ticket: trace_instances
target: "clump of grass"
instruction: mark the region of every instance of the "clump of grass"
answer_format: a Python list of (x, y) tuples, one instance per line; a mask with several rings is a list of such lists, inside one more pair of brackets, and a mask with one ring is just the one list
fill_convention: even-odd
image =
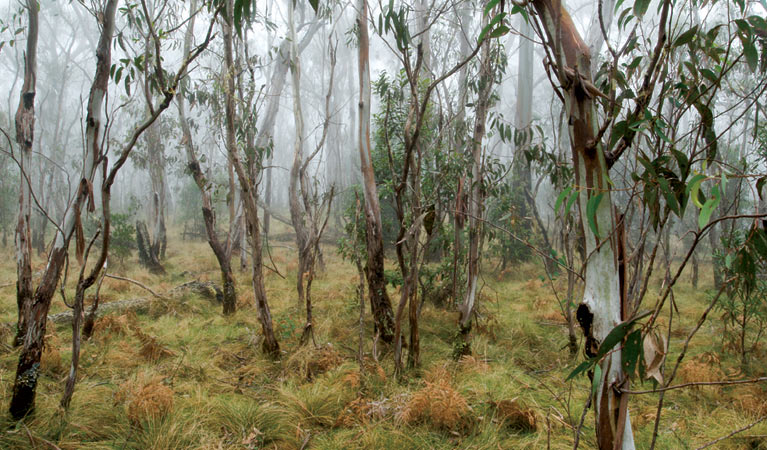
[(525, 432), (535, 432), (538, 428), (538, 422), (535, 410), (526, 406), (522, 402), (517, 399), (505, 399), (497, 402), (491, 401), (490, 403), (495, 412), (496, 418), (508, 428), (514, 430)]
[(761, 417), (767, 414), (767, 396), (762, 388), (757, 385), (748, 385), (744, 386), (738, 386), (729, 393), (737, 402), (740, 406), (743, 413), (757, 417)]
[(162, 418), (170, 412), (173, 406), (173, 390), (164, 384), (161, 377), (145, 377), (135, 380), (127, 381), (121, 385), (119, 390), (115, 393), (114, 398), (115, 404), (125, 403), (127, 416), (130, 422), (135, 425), (139, 425), (147, 421), (155, 421)]
[(490, 366), (487, 361), (483, 358), (475, 355), (463, 355), (458, 362), (460, 369), (465, 372), (481, 373), (485, 373), (490, 371)]
[(315, 348), (308, 345), (300, 348), (287, 358), (285, 365), (285, 369), (290, 373), (301, 374), (305, 379), (309, 381), (343, 364), (345, 360), (344, 356), (336, 350), (332, 344), (327, 344), (319, 348)]
[(429, 378), (433, 381), (426, 381), (424, 387), (413, 394), (399, 415), (398, 419), (407, 424), (427, 424), (431, 429), (446, 431), (460, 431), (469, 429), (474, 421), (472, 410), (467, 401), (461, 394), (452, 387), (450, 374), (443, 366), (429, 371)]
[(134, 330), (134, 336), (140, 341), (141, 347), (138, 353), (148, 361), (155, 362), (162, 358), (173, 356), (176, 354), (158, 342), (157, 338), (148, 334), (144, 333), (137, 327)]
[[(685, 382), (704, 382), (719, 381), (725, 378), (721, 369), (717, 366), (719, 363), (719, 358), (712, 354), (704, 353), (690, 360), (683, 362), (679, 369), (679, 377)], [(722, 389), (718, 386), (706, 387), (718, 392)]]
[(291, 446), (298, 445), (295, 435), (295, 425), (297, 417), (288, 410), (270, 402), (264, 402), (242, 396), (225, 394), (214, 399), (210, 419), (212, 425), (221, 429), (224, 441), (232, 444), (249, 446), (251, 448), (263, 448), (276, 443), (281, 443)]
[(334, 425), (337, 418), (345, 406), (354, 398), (356, 394), (339, 381), (343, 375), (339, 373), (324, 375), (313, 382), (300, 385), (290, 382), (283, 384), (278, 390), (279, 404), (283, 407), (293, 411), (301, 422), (311, 425), (323, 427), (330, 427)]
[(60, 340), (53, 330), (48, 334), (45, 337), (43, 350), (40, 361), (40, 365), (43, 370), (54, 374), (58, 374), (62, 373), (64, 366), (60, 351)]
[(97, 319), (94, 323), (93, 330), (94, 337), (98, 340), (105, 340), (114, 336), (123, 336), (127, 334), (130, 329), (136, 326), (137, 320), (135, 314), (132, 312), (128, 312), (117, 316), (113, 315), (106, 315)]

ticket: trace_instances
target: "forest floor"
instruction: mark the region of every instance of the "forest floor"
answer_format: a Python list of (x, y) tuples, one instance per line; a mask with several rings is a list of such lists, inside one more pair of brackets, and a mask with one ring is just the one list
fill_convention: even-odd
[[(254, 307), (249, 270), (237, 274), (239, 301), (237, 314), (224, 318), (219, 305), (195, 294), (153, 301), (147, 312), (112, 315), (98, 320), (94, 337), (83, 344), (80, 374), (71, 409), (66, 415), (58, 406), (71, 359), (71, 326), (49, 324), (34, 417), (15, 427), (6, 414), (19, 351), (9, 346), (16, 317), (13, 248), (0, 248), (0, 321), (2, 325), (0, 352), (0, 449), (51, 448), (169, 449), (173, 448), (382, 449), (440, 448), (481, 449), (569, 449), (591, 385), (585, 375), (566, 383), (566, 376), (584, 359), (580, 351), (572, 357), (567, 350), (567, 330), (551, 286), (539, 264), (531, 263), (502, 273), (486, 270), (481, 299), (481, 318), (474, 328), (473, 355), (454, 362), (451, 357), (458, 313), (426, 303), (421, 316), (421, 367), (407, 372), (401, 382), (393, 378), (392, 352), (381, 346), (380, 364), (371, 359), (372, 320), (365, 317), (365, 366), (361, 374), (356, 357), (358, 325), (357, 275), (353, 265), (340, 259), (331, 245), (324, 248), (326, 270), (313, 284), (317, 346), (299, 346), (304, 314), (296, 303), (294, 242), (274, 242), (272, 256), (284, 279), (271, 271), (266, 272), (267, 292), (283, 357), (271, 362), (258, 350), (260, 328)], [(665, 395), (657, 449), (693, 449), (767, 415), (767, 395), (762, 384), (673, 390)], [(676, 382), (746, 378), (766, 374), (764, 345), (758, 346), (746, 368), (723, 339), (723, 324), (716, 313), (694, 339)], [(137, 266), (134, 256), (121, 265), (111, 265), (110, 273), (136, 279), (162, 294), (192, 279), (219, 281), (215, 260), (205, 241), (171, 241), (168, 246), (165, 277), (152, 275)], [(675, 292), (680, 315), (675, 317), (669, 361), (675, 361), (681, 345), (711, 298), (710, 277), (701, 276), (701, 288), (693, 290), (686, 275)], [(631, 396), (630, 413), (638, 448), (649, 448), (657, 407), (657, 394)], [(713, 446), (725, 449), (767, 448), (767, 422)], [(105, 279), (101, 302), (151, 296), (148, 292), (128, 282)], [(593, 410), (586, 414), (580, 448), (595, 448)], [(75, 269), (71, 267), (66, 297), (72, 299)], [(51, 313), (68, 309), (57, 294)], [(650, 302), (659, 289), (656, 284), (645, 301)], [(564, 292), (562, 279), (553, 281), (559, 292)], [(35, 271), (41, 270), (45, 262), (36, 259)], [(634, 389), (652, 389), (648, 381)]]

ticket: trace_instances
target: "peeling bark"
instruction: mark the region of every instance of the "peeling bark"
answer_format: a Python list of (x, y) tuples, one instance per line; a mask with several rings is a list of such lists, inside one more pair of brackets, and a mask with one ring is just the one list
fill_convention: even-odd
[[(585, 229), (585, 252), (588, 257), (586, 261), (584, 295), (576, 314), (586, 337), (586, 355), (594, 354), (599, 344), (615, 326), (621, 322), (629, 312), (625, 308), (625, 277), (621, 276), (622, 234), (616, 227), (619, 222), (614, 211), (607, 179), (608, 167), (601, 145), (595, 139), (598, 128), (595, 102), (588, 89), (591, 78), (590, 53), (560, 0), (534, 0), (532, 4), (545, 34), (544, 43), (556, 60), (554, 69), (564, 94), (565, 109), (568, 117), (575, 173), (575, 185), (584, 187), (578, 197), (582, 224), (588, 222), (586, 215), (588, 199), (598, 194), (603, 195), (594, 216), (599, 236), (589, 229)], [(626, 388), (628, 380), (621, 367), (621, 350), (617, 349), (607, 355), (601, 362), (602, 375), (595, 395), (597, 444), (600, 450), (634, 449), (633, 437), (627, 406), (629, 396), (614, 388)]]
[[(459, 354), (471, 354), (470, 340), (471, 322), (475, 312), (478, 290), (480, 263), (480, 253), (482, 233), (482, 219), (484, 211), (484, 196), (482, 190), (483, 166), (483, 142), (486, 132), (486, 121), (490, 106), (490, 95), (492, 91), (494, 66), (491, 57), (491, 39), (486, 39), (482, 45), (479, 67), (479, 81), (478, 85), (483, 87), (478, 93), (475, 110), (475, 121), (471, 144), (472, 152), (472, 158), (470, 188), (468, 200), (469, 220), (469, 239), (467, 277), (467, 282), (463, 302), (459, 309), (460, 313), (458, 327), (462, 342)], [(483, 15), (482, 27), (486, 26), (487, 20), (487, 15)]]

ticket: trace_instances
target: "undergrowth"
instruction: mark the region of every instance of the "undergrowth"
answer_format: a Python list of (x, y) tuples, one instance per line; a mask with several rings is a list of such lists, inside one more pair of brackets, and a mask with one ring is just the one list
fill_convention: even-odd
[[(421, 315), (421, 367), (407, 372), (402, 380), (394, 379), (391, 350), (380, 344), (378, 362), (371, 355), (372, 320), (365, 319), (365, 358), (361, 369), (357, 361), (356, 271), (329, 247), (324, 252), (327, 268), (313, 283), (316, 347), (298, 345), (304, 312), (297, 307), (294, 286), (296, 262), (289, 249), (273, 246), (273, 261), (285, 278), (266, 270), (267, 291), (283, 353), (276, 362), (259, 353), (260, 333), (248, 272), (237, 273), (240, 307), (235, 315), (223, 318), (220, 305), (191, 293), (171, 300), (155, 300), (147, 313), (126, 312), (98, 319), (92, 339), (83, 343), (80, 375), (70, 411), (65, 414), (57, 407), (71, 359), (71, 326), (49, 324), (35, 415), (16, 425), (0, 413), (0, 449), (54, 448), (155, 449), (189, 448), (368, 449), (442, 448), (505, 449), (572, 448), (574, 435), (591, 384), (585, 376), (565, 383), (566, 376), (583, 358), (568, 354), (566, 327), (548, 281), (541, 278), (541, 268), (531, 263), (508, 273), (486, 273), (479, 318), (472, 327), (472, 354), (453, 360), (457, 312), (426, 302)], [(694, 448), (767, 414), (767, 394), (761, 385), (687, 388), (666, 393), (657, 448)], [(764, 365), (742, 366), (737, 355), (723, 347), (720, 322), (709, 319), (695, 339), (677, 374), (677, 382), (701, 381), (764, 375)], [(167, 277), (154, 276), (127, 260), (119, 273), (163, 292), (190, 280), (217, 281), (219, 274), (206, 242), (171, 242), (168, 248)], [(9, 345), (15, 316), (14, 286), (0, 287), (0, 396), (7, 407), (19, 352)], [(674, 361), (681, 343), (711, 298), (683, 283), (675, 292), (680, 315), (673, 320), (670, 361)], [(648, 447), (654, 425), (657, 398), (653, 395), (632, 395), (629, 406), (638, 448)], [(138, 286), (107, 278), (102, 289), (104, 302), (150, 295)], [(718, 445), (723, 449), (763, 448), (767, 425), (763, 424)], [(585, 419), (581, 448), (594, 448), (593, 415), (590, 410)], [(0, 260), (0, 285), (12, 281), (15, 274), (12, 257)], [(57, 299), (51, 313), (67, 309)], [(710, 286), (711, 280), (701, 279), (701, 287)], [(560, 290), (564, 280), (553, 280)], [(648, 382), (635, 389), (652, 388)], [(75, 287), (67, 284), (68, 296)]]

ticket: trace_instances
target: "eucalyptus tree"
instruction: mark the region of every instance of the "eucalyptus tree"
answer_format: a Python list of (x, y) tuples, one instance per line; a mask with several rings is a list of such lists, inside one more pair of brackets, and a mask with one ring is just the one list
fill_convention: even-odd
[(311, 286), (315, 275), (315, 266), (320, 254), (320, 240), (330, 217), (334, 186), (320, 196), (318, 192), (320, 187), (317, 182), (312, 183), (308, 171), (313, 159), (323, 150), (328, 133), (331, 118), (330, 105), (333, 89), (336, 61), (336, 46), (330, 38), (328, 42), (330, 69), (327, 93), (325, 97), (324, 114), (320, 139), (310, 154), (304, 155), (305, 136), (301, 94), (301, 62), (298, 51), (294, 15), (295, 5), (291, 2), (289, 6), (288, 20), (290, 45), (290, 64), (292, 84), (293, 110), (295, 122), (295, 135), (293, 161), (290, 172), (289, 193), (289, 204), (291, 218), (296, 235), (296, 241), (298, 249), (298, 266), (296, 283), (299, 307), (304, 306), (306, 310), (306, 321), (301, 339), (302, 344), (307, 343), (310, 337), (314, 342), (314, 333), (312, 311)]
[[(236, 291), (236, 283), (231, 264), (231, 258), (236, 236), (239, 231), (237, 226), (238, 222), (230, 225), (224, 241), (219, 238), (217, 230), (217, 223), (211, 191), (212, 185), (203, 172), (197, 152), (191, 127), (186, 114), (186, 105), (184, 87), (188, 90), (189, 84), (188, 79), (182, 86), (182, 94), (176, 97), (176, 101), (182, 133), (182, 143), (185, 150), (187, 161), (187, 166), (200, 192), (202, 203), (202, 214), (208, 243), (216, 258), (221, 272), (223, 296), (222, 300), (223, 314), (227, 315), (235, 313), (237, 300)], [(192, 49), (192, 41), (194, 34), (195, 16), (192, 16), (188, 23), (184, 39), (183, 50), (184, 58), (188, 57)], [(197, 10), (197, 1), (193, 0), (190, 4), (191, 11)]]
[(394, 337), (394, 322), (391, 302), (387, 293), (384, 272), (383, 234), (380, 205), (373, 166), (370, 136), (371, 90), (368, 24), (368, 0), (357, 0), (358, 60), (359, 92), (358, 146), (360, 157), (360, 167), (363, 181), (364, 213), (366, 228), (367, 259), (365, 269), (372, 312), (375, 323), (376, 335), (386, 342), (391, 342)]
[[(681, 273), (701, 239), (707, 235), (715, 223), (740, 217), (755, 218), (764, 214), (726, 216), (710, 221), (713, 210), (719, 203), (726, 172), (713, 179), (692, 170), (694, 165), (710, 163), (717, 158), (717, 134), (712, 100), (733, 68), (747, 64), (751, 70), (759, 70), (755, 43), (766, 25), (762, 18), (748, 15), (745, 4), (736, 2), (739, 17), (733, 19), (727, 3), (714, 2), (711, 6), (722, 15), (713, 15), (711, 24), (693, 24), (682, 20), (678, 1), (661, 0), (656, 18), (646, 15), (650, 2), (643, 0), (622, 8), (617, 25), (621, 31), (649, 23), (653, 32), (640, 37), (633, 31), (617, 42), (606, 40), (608, 56), (595, 81), (592, 77), (592, 55), (562, 1), (534, 0), (530, 8), (547, 55), (546, 66), (555, 89), (565, 107), (575, 173), (574, 185), (559, 194), (555, 207), (576, 202), (585, 232), (585, 282), (583, 298), (576, 314), (585, 336), (585, 352), (589, 359), (572, 372), (571, 377), (589, 370), (593, 378), (597, 444), (600, 449), (635, 448), (628, 408), (629, 383), (641, 373), (659, 381), (664, 387), (648, 392), (660, 394), (651, 446), (655, 447), (664, 396), (699, 325), (687, 336), (675, 365), (662, 377), (667, 343), (659, 334), (657, 319), (666, 306), (673, 318), (674, 310), (666, 304)], [(626, 249), (627, 217), (633, 197), (639, 198), (639, 215), (646, 215), (650, 227), (662, 230), (671, 214), (681, 217), (690, 203), (700, 209), (692, 243), (679, 267), (669, 274), (658, 298), (649, 312), (639, 313), (655, 259), (657, 243), (640, 279), (641, 286), (636, 297), (628, 297), (627, 266), (636, 262)], [(672, 101), (686, 112), (700, 117), (692, 144), (683, 148), (683, 139), (671, 140), (666, 132), (677, 125), (664, 116), (663, 101)], [(754, 276), (746, 260), (764, 256), (764, 231), (753, 227), (748, 235), (754, 255), (740, 252), (742, 276)], [(705, 58), (715, 61), (716, 70), (700, 69), (695, 65)], [(721, 295), (721, 288), (699, 321), (700, 325)], [(752, 92), (746, 101), (752, 103), (767, 84)], [(618, 168), (630, 176), (624, 182), (616, 174)], [(711, 185), (708, 197), (703, 192), (702, 182)], [(677, 61), (670, 58), (676, 51), (685, 56)], [(650, 316), (648, 320), (633, 332), (640, 319)], [(671, 71), (677, 63), (681, 70)]]
[[(397, 56), (401, 64), (404, 77), (405, 120), (396, 138), (401, 142), (402, 152), (398, 157), (400, 164), (394, 169), (388, 124), (384, 122), (384, 143), (392, 171), (394, 208), (397, 218), (397, 236), (395, 242), (395, 250), (403, 283), (394, 323), (395, 373), (402, 374), (402, 322), (407, 305), (410, 331), (408, 365), (412, 367), (419, 364), (418, 288), (419, 274), (424, 260), (426, 245), (422, 245), (420, 237), (422, 228), (426, 228), (428, 241), (432, 235), (435, 210), (434, 199), (424, 198), (421, 180), (425, 153), (435, 149), (428, 149), (424, 139), (428, 114), (432, 103), (431, 96), (440, 84), (459, 71), (484, 48), (480, 61), (480, 72), (474, 136), (472, 142), (472, 161), (476, 162), (477, 179), (471, 181), (480, 187), (483, 178), (482, 159), (482, 142), (485, 132), (485, 121), (493, 85), (497, 81), (494, 75), (495, 55), (491, 50), (491, 40), (509, 30), (499, 29), (488, 35), (489, 18), (484, 24), (477, 43), (466, 57), (444, 65), (442, 72), (427, 78), (425, 63), (431, 59), (425, 55), (424, 39), (429, 36), (421, 28), (412, 34), (407, 25), (408, 14), (403, 6), (395, 10), (392, 5), (382, 12), (381, 23), (385, 24), (381, 32), (393, 35)], [(477, 240), (472, 243), (477, 256), (475, 260), (478, 277), (478, 256), (480, 245), (480, 228), (476, 222)], [(474, 296), (461, 321), (472, 319)], [(446, 5), (429, 13), (437, 16), (444, 14)], [(476, 293), (469, 284), (466, 291)], [(475, 199), (481, 206), (481, 200), (478, 195)], [(471, 210), (479, 215), (481, 211)]]
[[(226, 150), (239, 182), (243, 203), (253, 259), (252, 270), (252, 279), (257, 311), (264, 338), (262, 345), (263, 352), (273, 357), (279, 356), (279, 344), (276, 338), (264, 284), (262, 252), (263, 246), (260, 228), (258, 183), (262, 169), (261, 164), (262, 153), (257, 151), (257, 147), (250, 147), (245, 153), (246, 159), (244, 165), (237, 145), (235, 125), (236, 106), (235, 69), (233, 51), (233, 29), (240, 30), (242, 10), (236, 9), (232, 0), (223, 0), (225, 13), (222, 25), (223, 31), (225, 82), (225, 126)], [(240, 11), (236, 17), (235, 11)]]

